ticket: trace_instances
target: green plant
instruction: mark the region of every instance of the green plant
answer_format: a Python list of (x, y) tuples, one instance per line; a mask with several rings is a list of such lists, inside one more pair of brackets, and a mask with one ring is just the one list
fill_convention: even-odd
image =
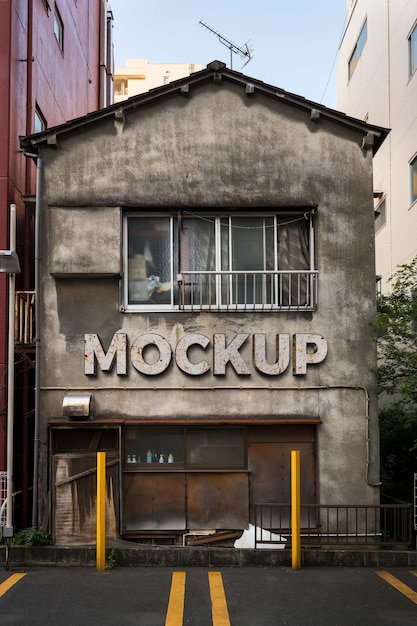
[(107, 556), (105, 564), (105, 570), (109, 570), (114, 568), (117, 562), (117, 558), (116, 556), (115, 549), (112, 549)]
[(24, 529), (18, 532), (13, 538), (13, 545), (38, 546), (52, 545), (52, 537), (47, 533), (34, 527), (29, 527), (31, 528)]

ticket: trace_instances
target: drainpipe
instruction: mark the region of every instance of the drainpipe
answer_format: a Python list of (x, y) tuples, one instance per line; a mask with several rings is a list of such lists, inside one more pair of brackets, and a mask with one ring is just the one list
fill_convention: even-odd
[(40, 235), (40, 199), (42, 164), (41, 157), (37, 154), (24, 152), (25, 157), (36, 159), (37, 174), (36, 179), (35, 223), (35, 240), (34, 244), (35, 258), (34, 276), (35, 290), (35, 391), (35, 413), (34, 436), (34, 454), (33, 477), (32, 527), (38, 527), (38, 486), (39, 464), (39, 435), (40, 413), (40, 340), (39, 336), (40, 322), (40, 299), (39, 295), (40, 289)]

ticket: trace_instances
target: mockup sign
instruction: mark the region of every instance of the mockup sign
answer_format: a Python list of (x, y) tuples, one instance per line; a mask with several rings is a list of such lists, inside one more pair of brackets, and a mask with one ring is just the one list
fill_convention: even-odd
[[(211, 372), (216, 376), (225, 375), (228, 367), (232, 367), (238, 376), (250, 376), (253, 370), (264, 375), (277, 376), (285, 372), (292, 360), (292, 375), (306, 375), (308, 366), (323, 362), (327, 354), (327, 341), (319, 334), (300, 333), (294, 334), (291, 341), (289, 334), (285, 333), (271, 336), (268, 340), (271, 344), (270, 352), (274, 354), (274, 359), (267, 359), (267, 336), (260, 333), (252, 334), (238, 333), (228, 342), (225, 334), (215, 334), (212, 339), (200, 333), (190, 333), (183, 336), (174, 347), (167, 339), (157, 333), (146, 333), (138, 336), (128, 345), (127, 333), (115, 332), (106, 352), (97, 334), (86, 334), (84, 338), (85, 375), (96, 376), (97, 365), (101, 371), (112, 372), (114, 365), (117, 376), (127, 375), (128, 355), (133, 368), (143, 375), (156, 376), (166, 371), (174, 362), (181, 371), (192, 376), (198, 376)], [(252, 355), (251, 364), (244, 359), (240, 350), (248, 341), (252, 341)]]

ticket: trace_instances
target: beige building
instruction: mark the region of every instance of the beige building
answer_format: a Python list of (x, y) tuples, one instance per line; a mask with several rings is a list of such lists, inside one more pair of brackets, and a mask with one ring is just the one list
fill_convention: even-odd
[(382, 276), (382, 289), (387, 290), (386, 282), (397, 266), (411, 261), (417, 253), (417, 14), (417, 0), (347, 0), (348, 17), (347, 26), (340, 48), (337, 79), (338, 87), (338, 109), (365, 121), (393, 129), (374, 159), (374, 188), (376, 247), (376, 274)]
[(202, 69), (202, 64), (186, 63), (151, 63), (146, 59), (127, 59), (126, 66), (116, 67), (115, 72), (115, 90), (114, 101), (117, 102), (123, 101), (129, 97), (146, 92), (156, 87), (166, 85), (175, 80), (186, 77), (193, 73)]

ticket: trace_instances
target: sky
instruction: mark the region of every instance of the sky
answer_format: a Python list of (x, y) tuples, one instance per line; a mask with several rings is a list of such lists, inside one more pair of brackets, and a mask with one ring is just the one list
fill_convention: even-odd
[(123, 67), (128, 59), (143, 58), (152, 63), (201, 63), (204, 69), (213, 60), (223, 61), (230, 67), (230, 51), (213, 33), (199, 23), (202, 22), (240, 48), (247, 44), (253, 51), (251, 60), (244, 66), (247, 59), (232, 54), (232, 68), (251, 77), (332, 108), (336, 108), (336, 73), (338, 48), (345, 28), (347, 7), (347, 0), (210, 0), (203, 2), (196, 0), (110, 0), (114, 18), (113, 30), (115, 63), (116, 67)]

